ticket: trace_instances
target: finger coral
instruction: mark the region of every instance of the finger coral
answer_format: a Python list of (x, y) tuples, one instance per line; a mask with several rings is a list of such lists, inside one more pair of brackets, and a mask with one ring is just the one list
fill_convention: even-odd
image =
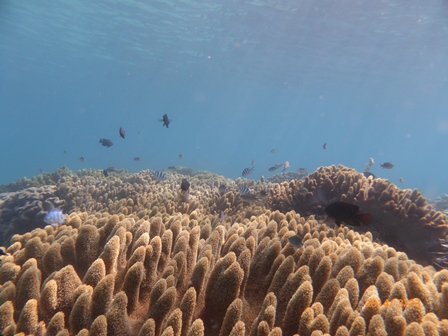
[[(232, 190), (220, 195), (206, 181), (205, 172), (190, 178), (191, 187), (203, 192), (201, 200), (188, 211), (173, 198), (161, 199), (177, 189), (169, 179), (158, 184), (153, 180), (147, 186), (145, 172), (123, 178), (141, 182), (124, 192), (107, 188), (109, 202), (104, 200), (89, 205), (89, 210), (70, 213), (65, 224), (57, 228), (45, 227), (14, 236), (0, 267), (0, 326), (4, 335), (25, 334), (69, 335), (144, 335), (209, 336), (240, 335), (258, 336), (374, 335), (448, 334), (448, 271), (418, 264), (399, 248), (375, 242), (371, 233), (356, 232), (346, 227), (330, 227), (311, 216), (307, 218), (294, 209), (286, 209), (295, 202), (283, 203), (281, 211), (271, 209), (262, 201), (246, 204)], [(319, 182), (323, 186), (353, 184), (359, 179), (346, 177), (330, 178), (337, 168), (322, 169), (329, 177)], [(288, 238), (297, 234), (302, 238), (303, 248), (292, 247)], [(223, 206), (228, 217), (220, 218), (211, 209)], [(143, 195), (154, 193), (154, 200), (141, 202), (137, 190)], [(308, 186), (319, 185), (311, 175)], [(282, 197), (274, 191), (271, 198), (275, 201)], [(66, 191), (70, 190), (68, 177), (64, 177)], [(282, 189), (288, 192), (284, 185), (275, 185), (273, 190)], [(255, 183), (249, 187), (255, 190), (264, 187)], [(110, 177), (120, 185), (119, 177)]]

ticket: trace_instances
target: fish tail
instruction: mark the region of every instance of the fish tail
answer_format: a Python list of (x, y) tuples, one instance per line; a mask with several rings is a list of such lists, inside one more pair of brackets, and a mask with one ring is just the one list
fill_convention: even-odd
[(370, 221), (371, 215), (372, 214), (367, 213), (365, 214), (358, 214), (357, 217), (364, 225), (368, 225)]

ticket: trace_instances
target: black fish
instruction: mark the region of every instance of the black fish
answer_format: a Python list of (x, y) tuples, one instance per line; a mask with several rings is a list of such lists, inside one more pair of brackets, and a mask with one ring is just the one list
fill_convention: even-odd
[(325, 207), (325, 213), (330, 217), (334, 219), (336, 224), (339, 226), (344, 222), (352, 226), (361, 226), (361, 224), (368, 225), (371, 215), (367, 213), (365, 214), (359, 214), (359, 206), (358, 206), (340, 201), (336, 202), (332, 203)]
[(243, 178), (244, 177), (247, 176), (254, 170), (254, 166), (253, 166), (249, 168), (245, 168), (242, 173)]
[(218, 192), (222, 195), (226, 193), (227, 189), (226, 185), (222, 184), (218, 187)]
[(185, 192), (188, 191), (189, 187), (190, 187), (190, 183), (186, 180), (188, 179), (183, 178), (185, 179), (182, 179), (181, 186), (181, 190)]
[(301, 248), (303, 247), (302, 238), (300, 237), (296, 234), (288, 238), (288, 242), (295, 248)]
[(109, 176), (109, 173), (118, 172), (119, 170), (118, 168), (114, 167), (110, 166), (112, 167), (109, 167), (103, 170), (103, 174), (106, 178), (107, 177)]
[(141, 158), (137, 156), (138, 157), (134, 157), (133, 160), (139, 162), (137, 161), (141, 161)]
[(119, 133), (120, 137), (123, 137), (121, 138), (125, 139), (126, 132), (125, 131), (121, 126), (119, 129)]
[(103, 146), (110, 148), (109, 147), (113, 146), (113, 142), (109, 139), (100, 139), (99, 143), (100, 142)]
[(271, 173), (272, 172), (285, 165), (282, 163), (278, 163), (268, 169)]
[(323, 149), (326, 150), (327, 148), (327, 143), (324, 143), (323, 145)]
[(108, 173), (114, 172), (118, 172), (120, 170), (117, 168), (112, 166), (107, 168), (104, 170)]
[(168, 117), (167, 114), (164, 114), (161, 120), (159, 121), (163, 122), (163, 125), (161, 126), (166, 126), (166, 128), (169, 128), (169, 125), (171, 121)]
[[(4, 256), (8, 255), (4, 250), (0, 248), (0, 255), (6, 255)], [(0, 263), (2, 261), (1, 257), (0, 259)], [(4, 334), (0, 334), (0, 336), (2, 335)]]
[(370, 177), (371, 175), (374, 180), (376, 177), (373, 173), (366, 171), (364, 171), (363, 174), (366, 178)]
[(395, 166), (390, 162), (386, 162), (380, 165), (382, 167), (380, 168), (387, 169), (391, 169)]
[(85, 160), (84, 157), (80, 156), (82, 157), (79, 157), (79, 161), (82, 162), (86, 161)]

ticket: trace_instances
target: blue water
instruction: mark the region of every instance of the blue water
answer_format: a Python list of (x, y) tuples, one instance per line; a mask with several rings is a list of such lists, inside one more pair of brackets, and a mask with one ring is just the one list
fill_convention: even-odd
[[(303, 166), (310, 171), (321, 165), (342, 164), (362, 171), (371, 156), (376, 160), (372, 172), (405, 188), (418, 188), (429, 198), (448, 191), (447, 166), (448, 124), (448, 3), (442, 0), (340, 1), (319, 0), (233, 1), (224, 0), (158, 1), (63, 1), (1, 0), (0, 5), (0, 83), (1, 157), (0, 183), (8, 183), (24, 176), (35, 176), (39, 170), (52, 171), (64, 165), (74, 170), (115, 166), (135, 172), (144, 169), (163, 169), (174, 164), (208, 170), (234, 179), (255, 159), (255, 169), (250, 177), (271, 176), (267, 169), (274, 164), (288, 160), (293, 171)], [(173, 120), (168, 130), (159, 120), (165, 112)], [(99, 144), (99, 138), (110, 138), (115, 146), (106, 149)], [(378, 163), (394, 162), (393, 170), (382, 170)], [(121, 125), (127, 132), (126, 140), (121, 139), (117, 131)], [(141, 162), (132, 161), (135, 156), (141, 156)]]

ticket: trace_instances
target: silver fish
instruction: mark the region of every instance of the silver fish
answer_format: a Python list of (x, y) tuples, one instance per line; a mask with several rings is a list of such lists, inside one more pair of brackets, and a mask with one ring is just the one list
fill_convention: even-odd
[(55, 227), (64, 223), (67, 215), (62, 213), (62, 210), (58, 209), (53, 209), (48, 212), (48, 213), (44, 218), (44, 222)]

